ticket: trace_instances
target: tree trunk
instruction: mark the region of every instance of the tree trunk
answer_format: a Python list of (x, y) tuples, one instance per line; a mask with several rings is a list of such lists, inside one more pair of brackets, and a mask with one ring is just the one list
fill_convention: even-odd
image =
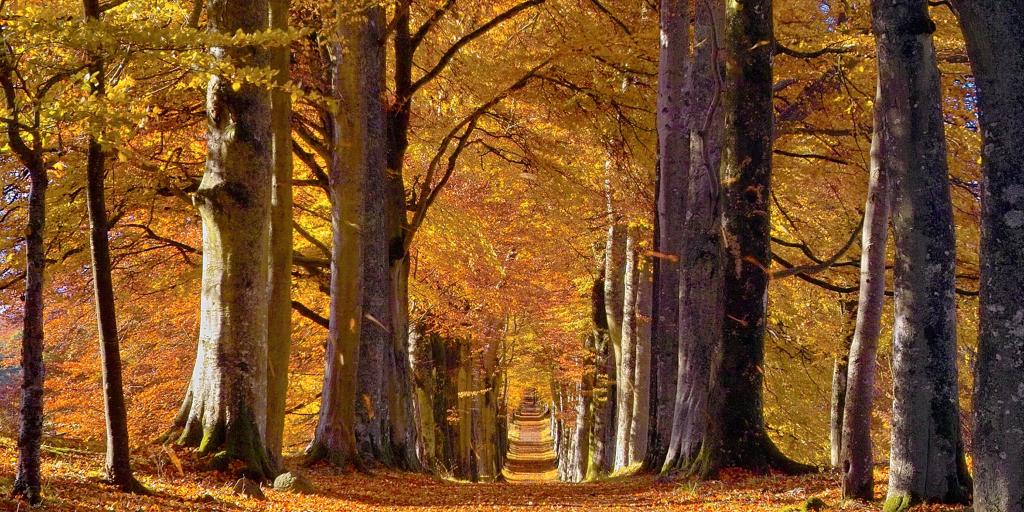
[(645, 467), (649, 470), (660, 469), (668, 450), (672, 427), (677, 370), (678, 336), (678, 264), (686, 199), (690, 146), (688, 120), (684, 114), (687, 110), (688, 95), (684, 90), (689, 59), (690, 23), (689, 2), (682, 0), (662, 0), (660, 10), (661, 39), (658, 78), (657, 114), (658, 148), (658, 161), (655, 227), (655, 250), (659, 253), (654, 260), (653, 304), (651, 350), (651, 364), (650, 423)]
[(771, 0), (740, 0), (727, 3), (725, 19), (725, 44), (728, 62), (723, 104), (726, 121), (722, 159), (723, 200), (723, 226), (725, 250), (725, 299), (721, 366), (714, 372), (713, 396), (717, 397), (716, 409), (708, 435), (713, 436), (706, 468), (734, 466), (761, 472), (774, 468), (789, 472), (809, 470), (783, 457), (768, 436), (763, 414), (763, 374), (767, 287), (770, 261), (770, 205), (773, 107), (772, 102), (772, 81), (773, 29)]
[[(21, 135), (15, 119), (7, 122), (8, 143), (19, 153), (20, 159), (29, 172), (30, 186), (28, 201), (28, 216), (25, 234), (26, 248), (26, 259), (23, 324), (21, 354), (22, 388), (20, 412), (17, 471), (12, 490), (12, 495), (24, 497), (30, 504), (35, 505), (41, 503), (40, 455), (43, 421), (44, 366), (43, 357), (44, 300), (43, 293), (45, 266), (45, 254), (44, 237), (46, 208), (47, 169), (42, 161), (39, 142), (34, 143), (34, 148), (28, 148)], [(7, 105), (15, 116), (17, 111), (14, 107), (13, 92), (9, 87), (10, 82), (4, 82)]]
[(830, 467), (839, 468), (841, 463), (842, 427), (847, 390), (847, 379), (850, 349), (855, 330), (857, 302), (843, 299), (840, 303), (841, 313), (844, 319), (842, 335), (842, 344), (834, 361), (830, 405)]
[(1024, 406), (1020, 379), (1024, 372), (1024, 308), (1020, 301), (1020, 290), (1024, 289), (1024, 275), (1020, 266), (1024, 258), (1024, 159), (1024, 51), (1024, 34), (1020, 29), (1024, 8), (1019, 2), (984, 0), (960, 1), (956, 2), (976, 82), (984, 149), (983, 156), (980, 328), (974, 402), (975, 412), (975, 432), (973, 441), (974, 483), (974, 507), (977, 512), (1024, 512)]
[[(142, 487), (134, 477), (131, 470), (126, 408), (122, 380), (122, 369), (117, 328), (115, 301), (111, 272), (111, 263), (104, 189), (105, 169), (105, 154), (96, 133), (90, 132), (87, 159), (87, 199), (90, 224), (91, 257), (98, 331), (100, 340), (100, 350), (106, 426), (106, 454), (104, 471), (107, 480), (125, 491), (143, 491)], [(89, 70), (92, 77), (91, 94), (102, 99), (105, 93), (104, 61), (100, 55), (92, 55)], [(97, 23), (102, 15), (98, 0), (84, 0), (85, 16)]]
[(585, 479), (589, 463), (592, 423), (593, 425), (592, 404), (593, 382), (593, 374), (589, 373), (583, 376), (580, 386), (580, 396), (576, 406), (576, 423), (573, 433), (573, 448), (571, 465), (573, 469), (568, 480), (574, 482), (581, 482)]
[(651, 360), (651, 295), (652, 289), (650, 265), (643, 265), (639, 271), (639, 281), (636, 288), (637, 304), (635, 370), (635, 384), (633, 406), (633, 419), (630, 432), (630, 464), (643, 463), (647, 450), (648, 434), (650, 426)]
[(371, 170), (384, 165), (385, 154), (378, 143), (385, 135), (384, 123), (378, 122), (382, 85), (383, 61), (380, 42), (386, 29), (382, 7), (376, 6), (338, 22), (339, 43), (334, 46), (334, 94), (343, 108), (339, 110), (333, 132), (334, 152), (330, 173), (332, 197), (332, 225), (331, 312), (321, 411), (315, 437), (308, 451), (312, 460), (323, 458), (337, 466), (362, 465), (356, 436), (357, 416), (366, 411), (366, 398), (358, 396), (361, 338), (361, 327), (363, 320), (363, 229), (366, 224), (366, 180)]
[(721, 160), (722, 135), (724, 119), (719, 99), (721, 92), (720, 58), (721, 8), (709, 4), (698, 8), (695, 18), (695, 38), (706, 42), (696, 48), (690, 75), (694, 106), (684, 114), (689, 117), (691, 148), (688, 207), (684, 227), (680, 265), (678, 374), (672, 438), (664, 466), (664, 470), (681, 469), (703, 474), (705, 469), (696, 464), (696, 458), (704, 444), (709, 414), (709, 389), (717, 356), (721, 350), (723, 293), (721, 202), (719, 167)]
[(871, 149), (871, 166), (862, 237), (862, 249), (859, 296), (855, 332), (850, 346), (841, 439), (842, 443), (840, 458), (843, 475), (842, 493), (845, 498), (873, 500), (873, 458), (871, 435), (872, 402), (875, 390), (876, 355), (884, 304), (886, 251), (886, 244), (892, 195), (889, 180), (890, 169), (883, 161), (883, 143), (888, 137), (882, 133), (886, 127), (883, 121), (884, 108), (881, 96), (880, 91), (876, 96), (874, 111), (874, 130)]
[(588, 348), (594, 359), (594, 383), (591, 403), (592, 407), (593, 428), (591, 434), (589, 460), (586, 472), (586, 480), (591, 481), (606, 476), (611, 469), (614, 457), (614, 423), (615, 403), (614, 359), (608, 338), (608, 317), (605, 302), (605, 277), (606, 265), (603, 248), (595, 246), (595, 280), (592, 287), (592, 300), (591, 311), (594, 330), (589, 339)]
[(935, 24), (929, 19), (926, 0), (873, 3), (873, 23), (876, 36), (883, 129), (882, 164), (891, 174), (894, 194), (893, 225), (896, 258), (894, 270), (895, 314), (893, 349), (894, 398), (889, 487), (884, 510), (902, 510), (917, 502), (963, 503), (969, 499), (970, 489), (960, 432), (956, 355), (955, 245), (952, 209), (948, 182), (940, 84), (932, 40)]
[[(241, 460), (249, 477), (259, 480), (271, 477), (273, 471), (263, 442), (267, 407), (267, 298), (269, 235), (266, 225), (269, 214), (272, 171), (271, 102), (269, 91), (255, 84), (235, 83), (216, 75), (210, 79), (207, 98), (208, 152), (206, 171), (193, 200), (203, 219), (203, 285), (199, 343), (193, 378), (182, 410), (188, 409), (179, 442), (199, 449), (200, 453), (218, 453), (217, 464)], [(209, 3), (209, 29), (219, 34), (254, 33), (268, 29), (269, 12), (266, 0), (228, 0)], [(214, 48), (214, 56), (235, 66), (267, 66), (268, 52), (258, 45)]]
[(386, 373), (389, 407), (389, 434), (390, 450), (393, 456), (393, 464), (397, 467), (412, 470), (420, 469), (420, 462), (415, 448), (418, 434), (415, 426), (412, 396), (412, 380), (410, 367), (409, 326), (409, 258), (402, 258), (391, 270), (391, 282), (394, 287), (389, 297), (393, 305), (392, 314), (393, 335), (391, 339), (390, 352), (385, 352), (385, 357), (390, 357)]
[(636, 306), (638, 279), (638, 250), (637, 245), (638, 231), (636, 227), (630, 226), (626, 230), (623, 295), (622, 296), (622, 324), (620, 350), (617, 373), (618, 378), (616, 403), (615, 470), (629, 465), (631, 458), (630, 450), (634, 400), (636, 365), (635, 359), (637, 334), (636, 329)]
[[(282, 464), (282, 450), (291, 342), (291, 278), (293, 245), (292, 234), (292, 185), (291, 100), (289, 91), (275, 88), (271, 94), (271, 114), (273, 177), (271, 188), (269, 289), (268, 326), (268, 381), (267, 406), (266, 447), (275, 468), (280, 469)], [(275, 82), (280, 87), (289, 81), (290, 47), (285, 45), (271, 49), (271, 67), (276, 71)], [(270, 0), (270, 26), (277, 31), (287, 31), (289, 17), (289, 0)]]

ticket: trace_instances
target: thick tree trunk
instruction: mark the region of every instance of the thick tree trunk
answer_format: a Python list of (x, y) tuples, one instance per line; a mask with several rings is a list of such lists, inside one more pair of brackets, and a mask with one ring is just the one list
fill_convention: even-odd
[(984, 0), (957, 1), (957, 5), (977, 86), (984, 151), (982, 157), (983, 186), (982, 209), (980, 328), (974, 402), (975, 412), (975, 432), (973, 441), (974, 483), (974, 507), (977, 512), (1024, 512), (1024, 399), (1020, 379), (1024, 372), (1024, 307), (1020, 300), (1020, 290), (1024, 289), (1024, 274), (1020, 266), (1024, 258), (1024, 101), (1024, 32), (1019, 28), (1024, 20), (1024, 6), (1019, 2)]
[[(220, 465), (234, 459), (243, 462), (250, 477), (263, 480), (273, 474), (263, 440), (267, 406), (267, 293), (269, 234), (266, 225), (269, 213), (272, 170), (271, 101), (268, 89), (252, 84), (237, 84), (216, 75), (210, 79), (207, 98), (208, 150), (207, 169), (193, 200), (203, 219), (203, 282), (200, 336), (193, 378), (183, 409), (187, 411), (179, 443), (197, 447), (201, 453), (217, 453)], [(253, 33), (268, 29), (269, 12), (266, 0), (224, 0), (209, 3), (210, 30), (220, 34)], [(259, 46), (215, 47), (213, 55), (236, 66), (267, 66), (268, 52)]]
[(699, 466), (696, 459), (704, 444), (710, 414), (709, 397), (712, 372), (721, 348), (723, 295), (723, 262), (720, 178), (719, 173), (724, 118), (720, 103), (721, 88), (720, 61), (721, 8), (711, 4), (697, 8), (694, 36), (705, 43), (696, 48), (690, 75), (693, 105), (685, 114), (690, 117), (692, 151), (689, 182), (689, 193), (679, 272), (679, 337), (678, 370), (673, 432), (664, 470), (681, 469), (703, 475), (705, 468)]
[(332, 225), (331, 312), (321, 411), (315, 437), (309, 449), (310, 459), (324, 458), (336, 466), (362, 465), (356, 438), (357, 416), (366, 410), (366, 400), (358, 395), (361, 339), (361, 327), (363, 320), (363, 238), (361, 231), (366, 224), (365, 190), (368, 171), (384, 165), (385, 155), (379, 144), (386, 132), (377, 112), (383, 92), (381, 76), (383, 62), (380, 43), (386, 29), (382, 6), (365, 9), (358, 15), (343, 18), (338, 24), (339, 43), (334, 46), (335, 69), (333, 78), (336, 97), (341, 105), (334, 129), (334, 154), (330, 172), (332, 199)]
[(742, 0), (726, 3), (725, 44), (728, 62), (723, 105), (726, 118), (722, 165), (723, 199), (723, 230), (725, 238), (725, 310), (721, 363), (715, 372), (712, 390), (718, 412), (711, 415), (712, 421), (707, 435), (714, 438), (705, 442), (709, 459), (701, 465), (709, 471), (730, 465), (762, 472), (772, 468), (793, 472), (810, 469), (785, 459), (768, 436), (763, 414), (763, 375), (767, 288), (770, 257), (769, 237), (773, 107), (772, 102), (772, 81), (773, 29), (771, 0)]
[(896, 258), (894, 270), (895, 314), (893, 349), (894, 396), (889, 485), (885, 511), (902, 510), (919, 501), (961, 503), (969, 498), (970, 488), (960, 431), (956, 355), (955, 245), (952, 209), (948, 182), (940, 84), (932, 40), (935, 25), (928, 16), (926, 0), (874, 2), (873, 21), (877, 47), (883, 131), (882, 164), (890, 173), (894, 190), (893, 225)]
[[(32, 505), (41, 503), (40, 455), (43, 421), (44, 364), (43, 359), (44, 298), (43, 291), (45, 264), (45, 252), (44, 239), (46, 204), (46, 189), (48, 185), (48, 176), (39, 151), (34, 151), (24, 146), (16, 125), (9, 122), (7, 127), (9, 143), (21, 146), (21, 158), (29, 172), (30, 186), (28, 201), (28, 217), (25, 235), (26, 245), (26, 259), (23, 326), (21, 352), (22, 388), (19, 425), (17, 470), (11, 495), (22, 496)], [(12, 97), (8, 95), (8, 107), (12, 106)]]
[(591, 434), (589, 460), (586, 472), (586, 480), (592, 481), (607, 475), (611, 471), (614, 460), (614, 448), (615, 380), (614, 375), (615, 363), (608, 334), (608, 319), (605, 296), (605, 279), (606, 261), (603, 248), (595, 247), (595, 279), (592, 289), (592, 304), (591, 311), (594, 330), (588, 341), (588, 348), (593, 356), (595, 365), (593, 390), (591, 403), (592, 407), (593, 428)]
[(859, 296), (855, 332), (850, 346), (844, 408), (842, 419), (841, 450), (840, 457), (843, 476), (842, 492), (844, 497), (865, 500), (873, 500), (873, 456), (871, 434), (872, 403), (875, 390), (876, 358), (878, 340), (880, 336), (884, 302), (885, 284), (886, 245), (891, 204), (890, 170), (883, 160), (883, 143), (887, 138), (882, 131), (887, 128), (883, 121), (884, 108), (881, 95), (877, 94), (874, 110), (874, 130), (871, 149), (871, 166), (862, 237), (862, 249)]
[(605, 250), (604, 295), (604, 306), (606, 314), (608, 335), (612, 353), (615, 363), (614, 374), (618, 385), (617, 370), (621, 359), (622, 343), (625, 272), (626, 226), (614, 222), (609, 200), (609, 218), (613, 223), (608, 226)]
[[(90, 243), (98, 331), (99, 335), (106, 428), (106, 454), (104, 471), (107, 480), (125, 491), (143, 491), (142, 487), (132, 475), (126, 410), (122, 379), (122, 369), (117, 328), (115, 301), (111, 272), (111, 263), (104, 189), (105, 171), (105, 154), (96, 133), (90, 133), (87, 160), (87, 199), (90, 224)], [(94, 77), (91, 88), (93, 96), (102, 97), (105, 93), (104, 61), (97, 55), (92, 57), (89, 68), (90, 74)], [(100, 20), (101, 12), (98, 0), (84, 0), (86, 18), (96, 21)]]
[(622, 323), (620, 349), (620, 356), (618, 361), (617, 376), (615, 455), (614, 468), (619, 469), (628, 465), (631, 459), (631, 432), (632, 428), (636, 370), (635, 353), (637, 335), (636, 330), (636, 306), (638, 279), (638, 229), (631, 225), (626, 230), (623, 295), (622, 293)]
[[(269, 291), (268, 322), (268, 380), (267, 403), (266, 446), (274, 467), (280, 470), (282, 462), (282, 449), (288, 382), (288, 376), (291, 341), (291, 275), (293, 244), (292, 235), (292, 187), (291, 100), (289, 91), (274, 88), (271, 94), (271, 114), (273, 177), (271, 189)], [(284, 45), (271, 50), (271, 67), (277, 72), (275, 83), (280, 87), (289, 80), (290, 46)], [(288, 30), (289, 0), (270, 0), (270, 24), (272, 29), (282, 31)]]
[(393, 464), (397, 467), (412, 470), (420, 469), (420, 463), (416, 450), (417, 430), (415, 426), (410, 363), (409, 330), (409, 258), (403, 258), (397, 262), (392, 262), (391, 277), (391, 282), (394, 287), (389, 297), (392, 303), (392, 330), (390, 352), (385, 352), (385, 357), (389, 357), (385, 375), (387, 382), (389, 408), (388, 412), (389, 430), (388, 435)]
[(685, 91), (690, 41), (689, 27), (690, 21), (689, 2), (682, 0), (662, 0), (660, 10), (661, 36), (657, 99), (658, 163), (655, 226), (655, 250), (659, 253), (654, 260), (653, 305), (652, 309), (650, 423), (645, 466), (648, 470), (660, 469), (668, 450), (672, 427), (677, 370), (678, 334), (678, 265), (686, 198), (690, 148), (688, 120), (684, 114), (687, 110), (688, 96)]
[(637, 303), (635, 369), (633, 411), (630, 433), (630, 464), (643, 462), (647, 452), (648, 434), (650, 426), (651, 360), (651, 297), (652, 287), (650, 266), (644, 264), (639, 271), (638, 283), (636, 287)]
[(855, 332), (857, 305), (857, 301), (843, 299), (840, 303), (841, 313), (844, 319), (842, 335), (842, 344), (834, 361), (830, 405), (830, 467), (839, 469), (841, 462), (842, 428), (847, 389), (847, 379), (850, 349)]

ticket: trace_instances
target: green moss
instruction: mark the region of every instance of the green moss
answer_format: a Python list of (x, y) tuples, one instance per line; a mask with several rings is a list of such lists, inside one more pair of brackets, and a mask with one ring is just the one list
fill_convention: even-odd
[(908, 510), (915, 502), (911, 495), (899, 494), (897, 495), (889, 495), (886, 499), (883, 508), (883, 512), (902, 512)]

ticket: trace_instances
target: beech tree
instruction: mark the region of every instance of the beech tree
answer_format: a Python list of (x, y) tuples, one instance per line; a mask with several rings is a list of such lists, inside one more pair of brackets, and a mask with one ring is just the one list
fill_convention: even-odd
[[(116, 317), (115, 296), (112, 282), (108, 227), (104, 186), (106, 167), (106, 156), (101, 139), (102, 133), (90, 133), (87, 154), (87, 197), (90, 226), (90, 241), (96, 312), (100, 344), (106, 425), (106, 457), (104, 471), (107, 480), (126, 491), (141, 492), (145, 490), (134, 477), (131, 470), (127, 415), (122, 380), (122, 367)], [(105, 93), (105, 67), (102, 55), (93, 54), (89, 64), (91, 94), (101, 99)], [(98, 23), (102, 14), (98, 0), (84, 0), (85, 17), (90, 21)]]
[(889, 485), (885, 511), (902, 510), (920, 501), (955, 503), (966, 502), (971, 494), (960, 431), (956, 355), (955, 245), (939, 78), (932, 38), (935, 26), (929, 17), (926, 0), (908, 2), (874, 2), (873, 7), (873, 29), (876, 35), (879, 67), (880, 101), (884, 137), (881, 141), (882, 164), (890, 172), (893, 188), (893, 228), (896, 257), (894, 270), (895, 314), (893, 349), (894, 393)]
[[(271, 49), (270, 66), (275, 71), (274, 88), (271, 93), (271, 115), (273, 176), (271, 185), (269, 274), (268, 285), (268, 364), (267, 419), (265, 436), (267, 450), (275, 467), (281, 465), (292, 329), (291, 279), (293, 243), (292, 141), (291, 108), (291, 95), (284, 87), (288, 82), (291, 57), (290, 45), (283, 44)], [(290, 0), (270, 0), (270, 29), (280, 31), (288, 30)]]
[(854, 335), (850, 346), (841, 427), (840, 467), (843, 473), (843, 497), (868, 500), (873, 499), (873, 473), (874, 459), (871, 437), (871, 424), (875, 386), (877, 342), (880, 336), (885, 292), (886, 243), (888, 232), (891, 195), (887, 154), (884, 144), (893, 137), (887, 132), (894, 128), (885, 122), (888, 105), (883, 102), (881, 80), (879, 80), (874, 108), (874, 129), (870, 153), (871, 166), (865, 210), (865, 219), (862, 237), (862, 255), (860, 265), (860, 286)]
[(690, 49), (690, 23), (689, 2), (678, 0), (665, 0), (660, 3), (660, 37), (656, 118), (658, 138), (658, 162), (657, 166), (654, 259), (651, 354), (650, 429), (645, 466), (649, 470), (661, 469), (668, 450), (672, 429), (677, 373), (679, 298), (678, 268), (688, 185), (687, 179), (690, 154), (689, 127), (686, 113), (688, 97), (684, 87), (687, 78)]
[[(45, 251), (44, 234), (46, 223), (46, 191), (49, 181), (48, 171), (52, 165), (44, 160), (44, 140), (41, 132), (40, 105), (27, 101), (18, 91), (29, 91), (29, 86), (15, 70), (15, 57), (6, 45), (0, 55), (0, 83), (8, 118), (4, 120), (7, 142), (29, 176), (28, 211), (25, 232), (25, 281), (21, 343), (21, 370), (22, 374), (17, 469), (11, 495), (23, 497), (31, 504), (41, 503), (40, 449), (42, 440), (44, 376), (43, 352)], [(61, 72), (34, 90), (37, 101), (45, 97), (51, 88), (70, 73)]]
[(382, 111), (384, 60), (380, 42), (386, 28), (383, 7), (375, 6), (356, 13), (344, 13), (338, 21), (336, 39), (332, 47), (332, 79), (335, 98), (339, 105), (332, 131), (334, 151), (329, 173), (332, 205), (331, 312), (320, 414), (315, 436), (307, 452), (311, 460), (325, 459), (337, 466), (363, 466), (356, 438), (361, 337), (363, 314), (363, 229), (368, 229), (365, 192), (367, 176), (384, 164), (385, 152), (379, 143), (387, 132), (381, 118)]
[[(205, 173), (193, 200), (203, 219), (203, 280), (199, 342), (191, 383), (175, 425), (182, 429), (178, 443), (198, 448), (199, 453), (216, 454), (221, 464), (234, 460), (242, 461), (249, 476), (262, 481), (275, 473), (264, 444), (267, 403), (267, 291), (269, 232), (266, 228), (270, 205), (270, 185), (273, 174), (270, 93), (264, 85), (236, 82), (217, 75), (210, 78), (207, 95), (208, 153)], [(266, 0), (228, 0), (209, 4), (209, 31), (231, 37), (239, 31), (249, 34), (268, 29), (269, 11)], [(257, 44), (213, 47), (214, 58), (238, 66), (266, 66), (269, 52)]]
[(955, 1), (976, 84), (982, 140), (982, 214), (980, 323), (974, 399), (975, 432), (973, 441), (974, 509), (980, 512), (1024, 511), (1024, 474), (1020, 462), (1024, 454), (1024, 414), (1019, 377), (1024, 373), (1024, 333), (1020, 327), (1024, 311), (1019, 299), (1024, 280), (1020, 265), (1024, 257), (1024, 160), (1024, 93), (1020, 86), (1024, 73), (1024, 35), (1019, 28), (1019, 20), (1024, 19), (1024, 7), (1018, 2), (991, 0)]

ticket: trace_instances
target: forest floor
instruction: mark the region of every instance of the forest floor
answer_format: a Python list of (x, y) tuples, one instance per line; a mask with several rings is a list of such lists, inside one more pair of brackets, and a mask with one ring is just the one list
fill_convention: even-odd
[[(707, 511), (764, 511), (803, 510), (811, 497), (820, 499), (824, 506), (816, 510), (878, 510), (878, 504), (840, 503), (837, 476), (828, 474), (799, 477), (756, 476), (734, 471), (726, 472), (721, 480), (706, 482), (665, 481), (648, 476), (623, 477), (597, 483), (577, 484), (542, 482), (473, 484), (448, 481), (427, 475), (382, 471), (369, 474), (341, 473), (323, 465), (301, 470), (314, 485), (317, 494), (301, 495), (266, 489), (266, 500), (260, 501), (232, 495), (230, 477), (224, 473), (191, 471), (187, 459), (183, 476), (173, 464), (154, 456), (136, 460), (138, 477), (153, 493), (147, 497), (120, 493), (100, 482), (97, 475), (103, 459), (100, 453), (44, 450), (44, 511), (257, 511), (352, 511), (377, 510), (426, 511), (459, 510), (572, 510), (587, 511), (642, 510)], [(10, 439), (0, 439), (0, 510), (27, 510), (26, 506), (8, 497), (15, 468), (16, 452)], [(965, 509), (926, 507), (928, 511)], [(884, 483), (878, 484), (877, 494), (884, 492)], [(882, 473), (876, 481), (885, 482)]]

